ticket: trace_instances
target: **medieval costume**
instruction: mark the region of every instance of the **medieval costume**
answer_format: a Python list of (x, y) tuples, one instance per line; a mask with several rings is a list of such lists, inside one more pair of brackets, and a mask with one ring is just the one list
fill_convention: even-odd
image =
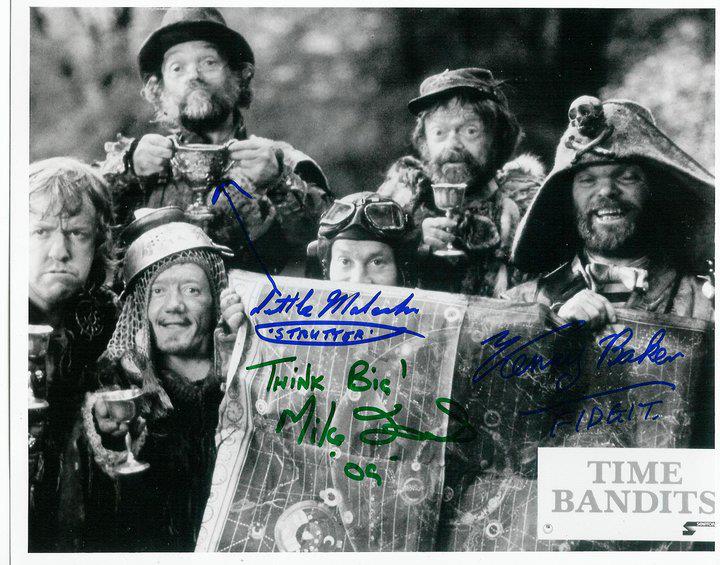
[[(213, 299), (213, 319), (219, 319), (219, 293), (228, 283), (221, 255), (229, 250), (213, 243), (200, 228), (181, 221), (182, 211), (176, 210), (155, 212), (155, 221), (145, 221), (145, 228), (129, 246), (124, 265), (124, 277), (127, 282), (122, 311), (106, 354), (99, 363), (99, 377), (106, 390), (139, 386), (144, 392), (141, 413), (147, 427), (136, 426), (131, 447), (137, 458), (150, 464), (149, 469), (136, 475), (118, 476), (117, 468), (125, 459), (121, 441), (100, 434), (93, 419), (93, 408), (98, 394), (87, 395), (84, 412), (84, 429), (96, 463), (106, 476), (97, 479), (91, 494), (96, 526), (92, 549), (107, 551), (193, 551), (209, 491), (216, 451), (214, 436), (217, 423), (218, 407), (223, 395), (221, 358), (216, 359), (209, 373), (192, 381), (157, 363), (148, 317), (150, 290), (157, 276), (174, 265), (192, 263), (201, 267), (209, 281)], [(233, 340), (217, 328), (214, 338), (216, 347), (231, 348)]]
[[(522, 155), (515, 160), (509, 161), (519, 137), (519, 129), (513, 116), (505, 123), (497, 124), (498, 131), (493, 140), (495, 147), (491, 165), (497, 172), (488, 179), (473, 179), (467, 189), (465, 201), (460, 210), (454, 245), (465, 253), (464, 257), (442, 258), (433, 255), (425, 244), (419, 248), (421, 268), (420, 288), (485, 296), (497, 296), (518, 281), (518, 275), (509, 264), (510, 250), (517, 226), (530, 200), (537, 190), (544, 175), (544, 168), (536, 158), (530, 155)], [(427, 78), (420, 86), (420, 96), (409, 103), (408, 107), (412, 113), (419, 116), (439, 102), (461, 95), (476, 99), (492, 101), (499, 109), (496, 113), (511, 116), (506, 98), (489, 70), (470, 68), (444, 72)], [(378, 192), (399, 202), (413, 217), (416, 225), (421, 226), (424, 219), (444, 215), (435, 203), (432, 190), (433, 175), (430, 164), (411, 156), (404, 156), (392, 164)]]
[[(541, 302), (556, 309), (583, 288), (590, 288), (607, 297), (614, 305), (707, 320), (713, 319), (713, 303), (701, 290), (705, 282), (699, 275), (706, 273), (707, 261), (714, 257), (714, 178), (687, 154), (679, 148), (657, 128), (649, 111), (636, 103), (628, 101), (593, 102), (590, 97), (582, 97), (571, 108), (571, 122), (558, 147), (554, 167), (532, 203), (519, 228), (513, 249), (513, 263), (522, 270), (531, 273), (544, 273), (540, 278), (516, 287), (504, 295), (508, 299), (529, 302)], [(615, 162), (637, 163), (647, 170), (651, 195), (646, 212), (658, 220), (649, 256), (639, 258), (636, 265), (620, 267), (601, 262), (583, 249), (572, 214), (570, 187), (574, 173), (588, 166)]]
[[(29, 552), (81, 551), (84, 547), (85, 491), (88, 474), (88, 461), (80, 427), (80, 410), (86, 393), (99, 387), (94, 363), (105, 349), (110, 338), (117, 318), (116, 296), (98, 282), (87, 284), (84, 290), (64, 305), (62, 320), (52, 322), (53, 330), (47, 355), (47, 399), (50, 406), (44, 411), (30, 411), (31, 426), (40, 432), (30, 436), (30, 471)], [(29, 323), (33, 325), (51, 325), (51, 320), (36, 306), (29, 302)]]
[[(241, 113), (236, 109), (233, 115), (234, 130), (230, 139), (260, 141), (269, 145), (277, 157), (280, 174), (272, 186), (264, 187), (265, 194), (259, 195), (236, 162), (230, 160), (213, 181), (217, 185), (232, 181), (255, 196), (251, 199), (232, 187), (225, 191), (245, 223), (245, 229), (233, 218), (233, 211), (224, 197), (213, 203), (213, 187), (209, 186), (204, 200), (214, 215), (206, 229), (213, 240), (230, 247), (235, 256), (227, 266), (256, 271), (262, 270), (256, 255), (252, 253), (247, 241), (249, 236), (264, 264), (273, 273), (279, 272), (291, 258), (302, 257), (306, 243), (313, 238), (319, 217), (330, 201), (326, 178), (317, 164), (310, 158), (287, 143), (248, 135)], [(133, 220), (133, 211), (145, 207), (177, 206), (184, 210), (193, 202), (193, 187), (175, 158), (171, 162), (171, 169), (163, 173), (140, 178), (133, 169), (133, 155), (139, 140), (118, 135), (117, 141), (105, 143), (106, 159), (99, 164), (113, 191), (120, 223), (126, 225)], [(153, 73), (158, 73), (164, 53), (174, 45), (187, 41), (206, 40), (218, 46), (226, 55), (231, 66), (247, 63), (254, 64), (254, 54), (241, 35), (228, 27), (218, 10), (206, 8), (168, 9), (159, 28), (147, 38), (139, 53), (139, 66), (144, 80)], [(168, 134), (175, 147), (191, 144), (210, 144), (209, 138), (179, 126)]]

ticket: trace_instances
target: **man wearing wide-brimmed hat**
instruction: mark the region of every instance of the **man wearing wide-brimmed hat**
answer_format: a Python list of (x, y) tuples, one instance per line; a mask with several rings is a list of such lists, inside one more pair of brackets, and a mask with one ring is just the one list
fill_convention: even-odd
[(130, 448), (140, 461), (149, 463), (149, 468), (134, 476), (118, 477), (127, 458), (124, 440), (129, 428), (127, 421), (116, 421), (109, 412), (102, 391), (87, 395), (84, 411), (85, 434), (96, 463), (104, 473), (96, 473), (90, 498), (96, 504), (88, 510), (94, 526), (89, 533), (89, 549), (108, 551), (193, 551), (209, 490), (216, 452), (214, 436), (222, 395), (222, 365), (234, 341), (222, 322), (222, 291), (228, 284), (222, 257), (230, 250), (213, 242), (201, 228), (187, 222), (182, 210), (171, 207), (146, 213), (127, 228), (129, 243), (123, 265), (124, 290), (122, 311), (105, 354), (98, 363), (99, 379), (106, 389), (138, 387), (144, 392), (141, 403), (145, 429), (131, 427)]
[[(103, 172), (111, 179), (121, 223), (130, 223), (134, 209), (176, 205), (184, 210), (194, 201), (193, 192), (174, 156), (178, 146), (193, 144), (213, 145), (226, 152), (230, 161), (222, 175), (225, 180), (232, 180), (254, 197), (249, 198), (233, 188), (227, 190), (266, 266), (276, 273), (290, 260), (304, 255), (305, 244), (314, 237), (319, 217), (330, 200), (326, 179), (314, 161), (286, 143), (248, 135), (242, 113), (250, 104), (252, 97), (251, 82), (255, 72), (254, 54), (243, 36), (227, 26), (221, 13), (213, 8), (172, 8), (166, 12), (159, 28), (146, 39), (139, 52), (138, 61), (143, 83), (143, 96), (155, 107), (156, 121), (169, 130), (170, 135), (148, 134), (138, 139), (119, 137), (118, 141), (106, 143), (107, 158), (101, 165)], [(209, 190), (205, 200), (213, 212), (207, 230), (213, 239), (232, 248), (235, 254), (230, 266), (260, 271), (260, 266), (249, 248), (246, 236), (225, 199), (212, 203), (213, 190)]]
[(546, 303), (566, 320), (587, 320), (594, 328), (615, 320), (615, 307), (624, 307), (710, 320), (713, 316), (713, 288), (708, 276), (708, 261), (714, 258), (714, 177), (658, 129), (649, 110), (630, 100), (609, 100), (601, 103), (596, 97), (584, 96), (574, 101), (569, 110), (569, 125), (558, 145), (554, 167), (533, 201), (518, 230), (513, 249), (513, 262), (523, 271), (543, 274), (539, 279), (521, 285), (505, 294), (510, 299)]
[[(508, 262), (512, 240), (522, 212), (538, 187), (544, 173), (542, 165), (532, 156), (524, 155), (509, 163), (520, 137), (520, 128), (498, 81), (489, 70), (478, 68), (461, 68), (430, 76), (420, 85), (420, 96), (409, 102), (408, 107), (417, 118), (412, 141), (420, 157), (406, 156), (393, 163), (378, 193), (398, 201), (422, 228), (421, 257), (425, 257), (421, 271), (420, 287), (488, 296), (495, 296), (507, 289), (513, 277)], [(463, 183), (467, 185), (465, 204), (450, 219), (436, 206), (433, 197), (432, 183)], [(444, 249), (450, 242), (466, 253), (464, 258), (440, 258), (428, 253)]]

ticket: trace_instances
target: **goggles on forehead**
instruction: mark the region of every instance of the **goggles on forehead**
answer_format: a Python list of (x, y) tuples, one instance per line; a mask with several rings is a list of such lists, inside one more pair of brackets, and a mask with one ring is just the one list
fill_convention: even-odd
[(376, 194), (352, 203), (336, 201), (321, 218), (319, 224), (319, 235), (328, 238), (332, 238), (354, 225), (359, 225), (379, 237), (392, 237), (403, 233), (407, 226), (407, 216), (401, 207), (393, 201), (385, 199)]

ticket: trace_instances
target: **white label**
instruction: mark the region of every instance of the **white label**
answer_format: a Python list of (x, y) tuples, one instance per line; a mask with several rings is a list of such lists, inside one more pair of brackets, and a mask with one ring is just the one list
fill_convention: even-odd
[(540, 448), (538, 454), (538, 538), (552, 540), (635, 540), (658, 541), (715, 541), (716, 493), (714, 451), (701, 449), (576, 448)]

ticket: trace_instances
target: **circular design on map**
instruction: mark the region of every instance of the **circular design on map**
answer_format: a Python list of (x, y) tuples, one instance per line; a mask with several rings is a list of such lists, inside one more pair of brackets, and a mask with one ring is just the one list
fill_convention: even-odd
[(233, 402), (229, 404), (227, 409), (224, 414), (228, 421), (232, 423), (236, 423), (243, 419), (244, 415), (244, 408), (237, 402)]
[(443, 314), (445, 319), (448, 323), (452, 323), (457, 322), (460, 318), (460, 314), (461, 316), (460, 310), (454, 307), (449, 307), (445, 309)]
[(497, 427), (501, 421), (501, 416), (499, 412), (493, 409), (489, 409), (485, 411), (483, 418), (485, 425), (491, 428)]
[(320, 491), (319, 495), (321, 499), (328, 507), (334, 507), (343, 502), (343, 497), (339, 490), (332, 488), (328, 488)]
[(414, 505), (423, 501), (427, 496), (427, 489), (423, 481), (416, 477), (410, 477), (403, 482), (399, 491), (399, 495), (404, 502), (409, 505)]
[(342, 549), (343, 528), (327, 507), (313, 500), (299, 502), (289, 507), (279, 516), (274, 529), (274, 535), (276, 543), (280, 551), (289, 552), (325, 552), (338, 551)]
[(255, 540), (262, 540), (265, 535), (265, 526), (259, 522), (255, 522), (252, 527), (250, 531), (250, 537)]
[(504, 530), (502, 525), (498, 522), (494, 521), (487, 524), (485, 528), (485, 533), (487, 537), (491, 538), (495, 538), (502, 534)]
[(268, 410), (268, 405), (266, 401), (262, 399), (258, 399), (255, 403), (255, 407), (257, 412), (262, 415), (266, 414)]
[(543, 529), (544, 533), (549, 534), (553, 531), (553, 527), (551, 524), (547, 523), (543, 525)]
[(421, 469), (421, 465), (419, 461), (413, 461), (411, 464), (411, 469), (416, 472), (417, 472)]
[(447, 486), (446, 486), (443, 491), (443, 500), (447, 502), (448, 501), (452, 500), (452, 499), (454, 495), (454, 491), (451, 487)]
[(346, 524), (350, 524), (353, 522), (354, 518), (353, 512), (349, 510), (345, 510), (347, 511), (342, 512), (341, 517), (342, 521)]
[(351, 401), (355, 402), (359, 400), (362, 394), (358, 391), (348, 391), (348, 397)]

